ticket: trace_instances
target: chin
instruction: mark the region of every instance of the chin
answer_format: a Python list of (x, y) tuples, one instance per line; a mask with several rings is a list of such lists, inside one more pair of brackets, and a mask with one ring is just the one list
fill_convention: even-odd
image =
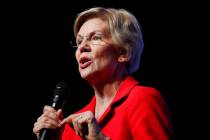
[(90, 76), (90, 72), (86, 71), (80, 71), (80, 74), (81, 78), (85, 79), (89, 79), (87, 78)]
[(96, 77), (96, 76), (93, 75), (95, 74), (88, 72), (80, 72), (80, 74), (81, 78), (89, 82), (90, 84), (92, 80), (93, 82)]

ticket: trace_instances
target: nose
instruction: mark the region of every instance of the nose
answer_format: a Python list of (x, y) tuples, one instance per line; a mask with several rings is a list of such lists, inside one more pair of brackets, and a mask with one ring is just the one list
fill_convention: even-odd
[(82, 43), (78, 46), (79, 51), (82, 52), (87, 52), (91, 51), (91, 48), (87, 39), (84, 39)]

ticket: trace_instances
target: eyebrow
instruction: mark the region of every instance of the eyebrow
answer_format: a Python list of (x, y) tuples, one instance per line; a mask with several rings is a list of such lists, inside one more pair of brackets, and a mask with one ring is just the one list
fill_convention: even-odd
[[(92, 35), (98, 33), (105, 34), (103, 32), (99, 30), (94, 30), (96, 31), (93, 31), (87, 34), (89, 35), (87, 36)], [(83, 35), (79, 34), (78, 33), (77, 37), (85, 37)]]

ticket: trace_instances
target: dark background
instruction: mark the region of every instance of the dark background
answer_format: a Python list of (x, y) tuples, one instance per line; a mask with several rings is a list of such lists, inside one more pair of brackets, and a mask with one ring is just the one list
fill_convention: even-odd
[[(205, 63), (197, 58), (203, 58), (207, 56), (200, 52), (202, 49), (204, 35), (200, 32), (205, 30), (203, 19), (207, 12), (204, 4), (197, 3), (169, 2), (157, 1), (159, 2), (146, 1), (148, 2), (129, 0), (79, 0), (65, 3), (59, 2), (25, 2), (7, 3), (2, 6), (3, 10), (2, 23), (3, 43), (2, 48), (4, 49), (3, 53), (2, 80), (4, 84), (2, 90), (3, 95), (6, 95), (5, 102), (2, 106), (2, 117), (6, 116), (7, 121), (1, 120), (7, 124), (4, 128), (7, 139), (22, 139), (35, 140), (35, 136), (32, 132), (34, 122), (41, 113), (42, 109), (45, 104), (50, 104), (53, 96), (53, 91), (57, 82), (61, 80), (65, 80), (70, 84), (71, 88), (68, 98), (69, 99), (68, 106), (65, 107), (67, 112), (71, 113), (80, 108), (88, 102), (92, 95), (92, 90), (86, 82), (80, 79), (77, 69), (74, 52), (69, 43), (73, 36), (72, 26), (77, 13), (94, 6), (99, 6), (119, 8), (125, 8), (134, 14), (141, 24), (145, 43), (145, 47), (140, 70), (135, 73), (134, 77), (144, 85), (153, 86), (160, 90), (167, 102), (172, 113), (172, 117), (176, 138), (177, 139), (201, 138), (204, 134), (203, 127), (200, 126), (200, 118), (203, 107), (197, 107), (202, 102), (199, 97), (203, 95), (202, 88), (198, 88), (198, 84), (203, 84), (199, 78), (203, 77), (201, 63)], [(201, 129), (202, 133), (198, 133)]]

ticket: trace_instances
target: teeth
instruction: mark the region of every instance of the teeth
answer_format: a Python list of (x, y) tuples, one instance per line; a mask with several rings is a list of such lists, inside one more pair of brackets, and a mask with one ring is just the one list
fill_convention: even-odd
[(81, 63), (84, 64), (90, 60), (88, 59), (83, 59), (82, 58)]
[(86, 60), (83, 60), (82, 63), (83, 64), (87, 62)]
[(89, 61), (85, 61), (81, 63), (84, 64)]

